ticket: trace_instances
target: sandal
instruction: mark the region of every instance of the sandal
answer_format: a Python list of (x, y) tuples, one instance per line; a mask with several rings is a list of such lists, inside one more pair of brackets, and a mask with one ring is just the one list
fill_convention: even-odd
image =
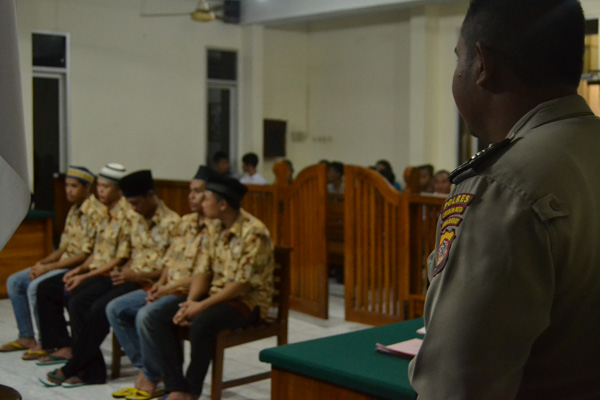
[(58, 370), (60, 369), (57, 369), (50, 372), (48, 372), (47, 377), (46, 379), (39, 378), (40, 382), (47, 387), (55, 387), (60, 386), (64, 383), (66, 379), (57, 375)]
[[(40, 356), (36, 362), (36, 365), (44, 366), (65, 363), (69, 361), (68, 359), (60, 356), (57, 356), (52, 354), (48, 354), (44, 356)], [(42, 358), (46, 358), (46, 360), (42, 360)]]
[(76, 376), (72, 376), (64, 381), (62, 384), (63, 389), (64, 388), (74, 388), (83, 386), (88, 385), (83, 380)]
[(131, 394), (133, 394), (137, 389), (134, 387), (126, 387), (112, 393), (112, 397), (115, 398), (124, 398)]
[(0, 352), (10, 352), (22, 350), (26, 350), (26, 347), (23, 346), (16, 342), (9, 342), (5, 344), (0, 348)]
[(151, 394), (145, 391), (134, 388), (133, 387), (134, 391), (130, 394), (126, 396), (126, 400), (148, 400), (154, 398), (163, 396), (166, 392), (163, 390), (158, 390)]
[(44, 350), (35, 350), (29, 349), (24, 353), (21, 358), (26, 361), (36, 360), (42, 357), (47, 356), (50, 354)]

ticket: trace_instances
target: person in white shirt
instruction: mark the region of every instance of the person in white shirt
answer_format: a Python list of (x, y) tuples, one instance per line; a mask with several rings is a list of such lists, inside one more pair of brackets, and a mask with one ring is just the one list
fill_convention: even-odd
[(242, 166), (244, 173), (242, 177), (240, 178), (240, 182), (244, 184), (255, 185), (268, 185), (267, 181), (261, 174), (257, 172), (256, 168), (259, 161), (258, 156), (254, 153), (246, 153), (242, 158)]

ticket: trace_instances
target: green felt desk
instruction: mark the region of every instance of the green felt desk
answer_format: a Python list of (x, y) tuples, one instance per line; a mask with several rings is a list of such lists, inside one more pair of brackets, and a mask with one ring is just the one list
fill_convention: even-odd
[[(358, 393), (362, 396), (354, 398), (401, 399), (416, 399), (416, 394), (409, 383), (407, 373), (409, 359), (380, 353), (375, 350), (375, 343), (381, 343), (387, 345), (418, 337), (416, 330), (423, 326), (423, 319), (417, 319), (314, 340), (267, 349), (260, 353), (259, 360), (272, 364), (273, 371), (310, 379), (306, 382), (295, 382), (297, 386), (309, 387), (313, 379), (319, 381), (318, 385), (324, 384), (344, 390)], [(281, 382), (277, 382), (279, 374), (274, 373), (272, 377), (272, 386), (277, 389), (272, 394), (272, 399), (281, 398), (302, 398), (294, 395), (300, 388), (283, 388), (285, 395), (276, 395), (282, 391)], [(335, 398), (349, 398), (346, 394)]]

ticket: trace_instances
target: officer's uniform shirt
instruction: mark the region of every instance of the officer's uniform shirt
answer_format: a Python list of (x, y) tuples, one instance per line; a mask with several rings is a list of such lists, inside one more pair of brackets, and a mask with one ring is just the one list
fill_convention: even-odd
[(212, 273), (212, 280), (209, 295), (214, 295), (223, 289), (228, 282), (239, 282), (251, 285), (251, 290), (239, 299), (252, 311), (256, 306), (260, 307), (261, 318), (265, 318), (272, 301), (273, 289), (274, 251), (273, 244), (268, 230), (262, 222), (241, 208), (239, 217), (229, 229), (225, 229), (219, 220), (215, 221), (215, 232), (214, 239), (205, 241), (194, 273)]
[(161, 200), (154, 214), (148, 223), (145, 218), (132, 209), (129, 212), (132, 223), (130, 232), (131, 252), (131, 262), (130, 267), (133, 272), (138, 273), (147, 273), (163, 269), (160, 262), (171, 242), (171, 238), (180, 220), (180, 216), (172, 210), (166, 207)]
[(73, 204), (68, 213), (65, 223), (65, 227), (60, 239), (59, 248), (64, 251), (60, 258), (62, 260), (76, 256), (83, 253), (88, 254), (92, 253), (95, 241), (96, 231), (99, 224), (107, 216), (107, 208), (91, 194), (80, 206)]
[[(161, 264), (164, 268), (168, 268), (166, 286), (169, 286), (192, 276), (197, 260), (200, 249), (204, 246), (204, 242), (210, 240), (211, 233), (214, 229), (213, 221), (206, 220), (197, 213), (192, 213), (183, 216), (180, 221), (173, 235), (170, 246), (162, 259)], [(180, 292), (185, 293), (186, 289), (182, 288)]]
[(115, 258), (129, 258), (130, 254), (130, 229), (132, 225), (132, 212), (136, 213), (125, 198), (121, 197), (117, 203), (108, 211), (108, 216), (101, 221), (98, 227), (92, 260), (89, 267), (90, 271), (101, 267)]
[(569, 96), (541, 104), (522, 118), (509, 133), (507, 140), (452, 174), (454, 187), (441, 211), (437, 236), (438, 249), (429, 256), (428, 264), (430, 284), (426, 301), (424, 318), (427, 330), (421, 350), (411, 363), (409, 373), (413, 387), (425, 399), (577, 399), (600, 398), (600, 120), (594, 116), (583, 99), (578, 96)]

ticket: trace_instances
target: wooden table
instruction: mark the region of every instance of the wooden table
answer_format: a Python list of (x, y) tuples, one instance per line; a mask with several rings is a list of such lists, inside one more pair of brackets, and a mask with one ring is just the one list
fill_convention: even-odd
[(337, 399), (352, 400), (383, 399), (408, 400), (416, 399), (416, 394), (410, 385), (407, 370), (410, 359), (375, 352), (375, 343), (390, 344), (418, 337), (416, 330), (424, 325), (420, 318), (412, 320), (314, 340), (263, 350), (259, 356), (261, 361), (272, 364), (272, 379), (271, 400)]
[(39, 260), (43, 258), (53, 250), (52, 239), (52, 230), (54, 213), (46, 211), (31, 210), (27, 215), (12, 237), (7, 243), (0, 253), (0, 298), (7, 298), (6, 282), (7, 278), (13, 273), (34, 265)]

